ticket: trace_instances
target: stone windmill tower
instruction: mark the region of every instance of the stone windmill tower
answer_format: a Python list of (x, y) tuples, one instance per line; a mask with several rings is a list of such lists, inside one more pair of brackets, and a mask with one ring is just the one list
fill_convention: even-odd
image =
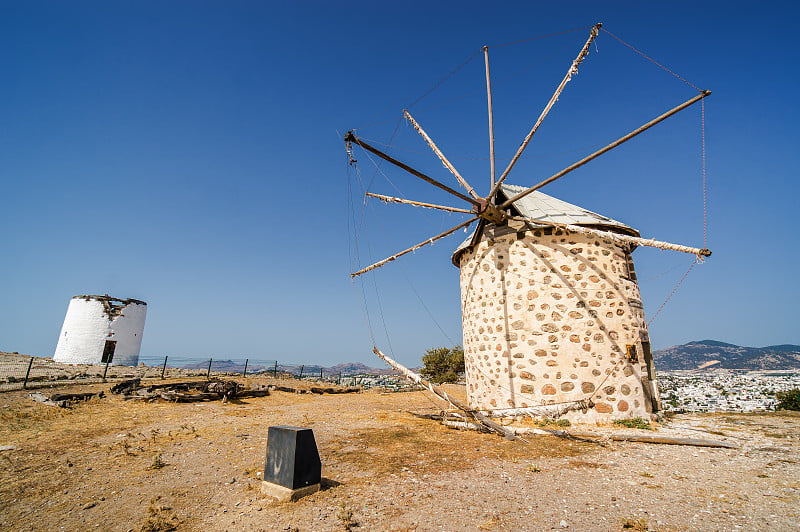
[(117, 299), (107, 295), (76, 295), (70, 301), (53, 358), (57, 362), (72, 364), (94, 364), (109, 363), (132, 366), (137, 365), (145, 322), (147, 306), (145, 302), (134, 299)]
[(598, 23), (502, 175), (495, 177), (491, 89), (489, 73), (488, 48), (484, 47), (489, 115), (491, 178), (488, 195), (480, 196), (460, 174), (412, 116), (404, 110), (406, 118), (467, 193), (456, 190), (391, 157), (349, 132), (345, 137), (349, 154), (353, 143), (469, 204), (467, 209), (432, 204), (366, 192), (370, 196), (386, 201), (467, 214), (471, 217), (452, 228), (352, 274), (358, 276), (477, 222), (475, 232), (453, 253), (453, 263), (460, 268), (463, 331), (469, 408), (492, 415), (540, 414), (545, 409), (555, 416), (565, 415), (574, 421), (602, 422), (620, 418), (645, 417), (660, 409), (649, 338), (631, 254), (638, 245), (690, 253), (704, 258), (712, 253), (707, 250), (641, 238), (637, 230), (620, 222), (544, 194), (538, 190), (708, 96), (710, 91), (700, 91), (697, 95), (532, 187), (516, 187), (504, 181), (588, 52), (601, 27)]

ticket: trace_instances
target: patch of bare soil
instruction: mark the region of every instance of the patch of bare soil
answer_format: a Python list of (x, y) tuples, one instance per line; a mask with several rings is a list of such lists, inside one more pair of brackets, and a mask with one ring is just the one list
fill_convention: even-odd
[[(423, 392), (382, 394), (378, 391), (341, 395), (317, 395), (276, 392), (268, 397), (198, 403), (130, 402), (111, 395), (63, 409), (32, 402), (24, 391), (0, 393), (0, 469), (0, 530), (396, 530), (793, 530), (800, 521), (800, 416), (784, 414), (680, 415), (653, 433), (694, 438), (710, 438), (740, 444), (737, 450), (607, 441), (604, 445), (529, 435), (530, 444), (506, 441), (494, 435), (452, 430), (410, 412), (435, 412), (442, 407)], [(259, 493), (268, 427), (279, 423), (313, 428), (323, 463), (324, 489), (295, 503), (275, 504)], [(63, 388), (58, 391), (108, 390), (108, 384)], [(572, 427), (601, 434), (620, 431), (620, 427)], [(453, 386), (447, 392), (464, 393)]]

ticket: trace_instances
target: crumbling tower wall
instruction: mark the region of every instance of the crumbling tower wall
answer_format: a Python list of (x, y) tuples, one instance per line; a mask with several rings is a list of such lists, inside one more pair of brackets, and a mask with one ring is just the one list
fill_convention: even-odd
[(118, 365), (136, 365), (138, 361), (146, 315), (147, 306), (145, 302), (133, 299), (119, 299), (104, 295), (81, 295), (73, 297), (70, 301), (53, 358), (58, 362), (74, 364), (98, 364), (108, 362)]

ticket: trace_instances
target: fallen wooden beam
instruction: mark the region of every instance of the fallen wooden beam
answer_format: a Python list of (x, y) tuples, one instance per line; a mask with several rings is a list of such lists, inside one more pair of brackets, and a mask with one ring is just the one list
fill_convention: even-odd
[(70, 393), (58, 393), (48, 396), (39, 392), (34, 392), (29, 394), (29, 397), (33, 400), (49, 406), (55, 406), (63, 408), (67, 407), (70, 403), (78, 401), (84, 401), (92, 398), (93, 397), (103, 397), (104, 393), (100, 392)]
[(460, 410), (464, 411), (469, 417), (474, 419), (489, 430), (501, 435), (505, 438), (511, 440), (517, 439), (527, 443), (524, 439), (515, 434), (512, 430), (493, 421), (479, 412), (470, 408), (412, 371), (398, 363), (383, 353), (377, 347), (373, 347), (373, 352), (387, 363), (393, 368), (401, 373), (407, 378), (413, 382), (422, 386)]
[(609, 437), (614, 441), (627, 441), (656, 444), (681, 445), (704, 447), (720, 448), (739, 449), (739, 445), (732, 443), (715, 440), (696, 438), (687, 438), (656, 435), (635, 435), (619, 433), (614, 433)]

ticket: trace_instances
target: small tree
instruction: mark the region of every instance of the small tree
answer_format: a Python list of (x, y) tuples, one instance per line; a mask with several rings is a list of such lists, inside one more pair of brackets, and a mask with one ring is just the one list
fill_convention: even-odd
[(779, 404), (776, 405), (776, 410), (787, 410), (800, 411), (800, 387), (783, 392), (778, 392), (775, 394)]
[(459, 381), (459, 375), (465, 372), (464, 352), (462, 346), (456, 346), (452, 348), (442, 347), (428, 349), (422, 359), (424, 366), (420, 372), (423, 376), (436, 383), (450, 383)]

